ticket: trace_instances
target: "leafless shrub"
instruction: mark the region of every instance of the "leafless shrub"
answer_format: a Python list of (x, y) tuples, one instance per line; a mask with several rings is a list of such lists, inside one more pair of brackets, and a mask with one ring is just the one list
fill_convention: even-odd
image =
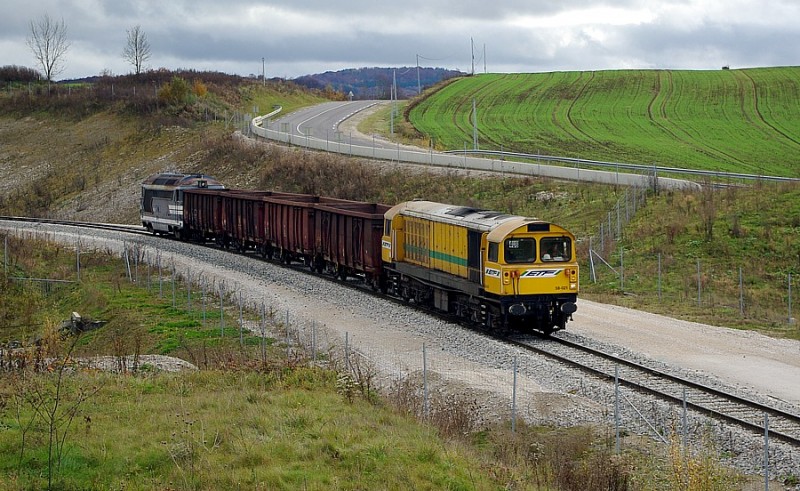
[(385, 398), (394, 409), (404, 414), (410, 415), (427, 422), (434, 426), (443, 436), (452, 437), (465, 437), (478, 429), (481, 425), (480, 406), (476, 400), (463, 393), (449, 391), (441, 387), (431, 390), (426, 402), (419, 374), (414, 374), (396, 381), (390, 386), (386, 392)]
[(64, 347), (60, 333), (51, 325), (34, 350), (36, 361), (31, 365), (26, 365), (11, 378), (12, 396), (15, 417), (20, 428), (20, 444), (19, 463), (20, 469), (24, 464), (27, 434), (30, 430), (39, 428), (47, 437), (47, 467), (48, 489), (52, 488), (52, 479), (60, 469), (68, 436), (73, 422), (80, 413), (82, 405), (98, 391), (101, 387), (84, 384), (69, 376), (74, 372), (74, 362), (70, 356), (81, 336), (74, 336)]

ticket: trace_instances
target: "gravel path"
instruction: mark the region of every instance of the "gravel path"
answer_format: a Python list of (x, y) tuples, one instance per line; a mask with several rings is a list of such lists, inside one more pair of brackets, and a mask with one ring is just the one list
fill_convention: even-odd
[[(225, 291), (240, 291), (246, 306), (264, 303), (297, 326), (316, 326), (322, 334), (320, 344), (342, 345), (346, 336), (349, 347), (365, 355), (386, 380), (415, 376), (426, 363), (432, 391), (457, 393), (473, 400), (485, 419), (510, 418), (512, 405), (513, 365), (518, 369), (515, 415), (535, 424), (571, 425), (580, 424), (613, 424), (614, 387), (555, 363), (528, 354), (506, 344), (447, 323), (401, 305), (384, 302), (372, 296), (337, 286), (326, 280), (250, 258), (198, 246), (149, 237), (121, 239), (117, 234), (102, 231), (77, 234), (70, 227), (26, 227), (0, 222), (0, 227), (18, 231), (36, 229), (51, 239), (66, 242), (81, 241), (81, 249), (93, 247), (121, 251), (124, 240), (141, 244), (152, 262), (159, 253), (163, 263), (174, 262), (176, 270), (225, 284)], [(562, 335), (586, 338), (610, 350), (685, 374), (692, 374), (743, 391), (758, 398), (777, 398), (800, 414), (800, 342), (772, 339), (756, 334), (674, 320), (665, 317), (581, 300), (574, 321)], [(696, 442), (712, 437), (734, 465), (745, 472), (760, 474), (763, 460), (763, 437), (752, 435), (690, 413), (689, 420), (690, 436)], [(622, 408), (623, 423), (628, 431), (655, 437), (650, 425), (669, 431), (680, 422), (680, 409), (623, 390), (626, 401)], [(800, 475), (800, 450), (773, 441), (770, 446), (770, 475)]]
[(729, 385), (756, 392), (787, 402), (797, 407), (800, 414), (800, 342), (794, 340), (776, 339), (751, 331), (743, 331), (677, 320), (662, 316), (616, 306), (580, 300), (574, 323), (568, 326), (569, 332), (614, 345), (621, 346), (663, 363), (713, 376)]

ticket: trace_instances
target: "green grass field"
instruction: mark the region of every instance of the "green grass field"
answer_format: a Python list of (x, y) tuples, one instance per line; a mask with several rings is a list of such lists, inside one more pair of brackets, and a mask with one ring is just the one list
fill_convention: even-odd
[(473, 98), (477, 107), (480, 148), (576, 157), (597, 160), (708, 170), (797, 177), (800, 173), (800, 66), (756, 69), (705, 71), (669, 70), (632, 70), (527, 74), (490, 74), (464, 78), (448, 85), (426, 97), (410, 110), (409, 117), (415, 127), (443, 148), (452, 149), (472, 148), (473, 134), (472, 116)]

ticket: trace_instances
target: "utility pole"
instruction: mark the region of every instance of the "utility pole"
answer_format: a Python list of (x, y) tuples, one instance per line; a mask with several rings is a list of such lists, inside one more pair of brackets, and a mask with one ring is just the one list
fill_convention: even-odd
[(262, 57), (262, 76), (263, 86), (267, 85), (266, 84), (265, 73), (265, 59), (266, 58)]
[(472, 37), (471, 38), (471, 75), (475, 75), (475, 65), (474, 46), (474, 41)]
[(396, 107), (396, 103), (395, 102), (397, 98), (396, 79), (396, 69), (393, 69), (393, 82), (392, 86), (390, 90), (390, 95), (392, 102), (392, 106), (390, 128), (390, 134), (394, 136), (394, 123)]
[(421, 93), (420, 71), (419, 60), (419, 56), (417, 53), (416, 58), (416, 67), (417, 71), (418, 87), (418, 95), (422, 94)]

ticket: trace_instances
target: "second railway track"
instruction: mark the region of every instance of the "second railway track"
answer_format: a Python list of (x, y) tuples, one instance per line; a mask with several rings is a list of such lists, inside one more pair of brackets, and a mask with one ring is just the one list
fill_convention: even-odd
[(735, 394), (733, 390), (728, 391), (644, 365), (607, 352), (558, 337), (554, 337), (545, 340), (529, 336), (510, 337), (509, 342), (527, 350), (531, 350), (611, 382), (618, 380), (620, 385), (654, 396), (673, 404), (683, 405), (703, 415), (730, 423), (756, 433), (763, 433), (765, 429), (765, 415), (768, 416), (769, 436), (800, 448), (800, 414), (782, 409), (769, 404)]

